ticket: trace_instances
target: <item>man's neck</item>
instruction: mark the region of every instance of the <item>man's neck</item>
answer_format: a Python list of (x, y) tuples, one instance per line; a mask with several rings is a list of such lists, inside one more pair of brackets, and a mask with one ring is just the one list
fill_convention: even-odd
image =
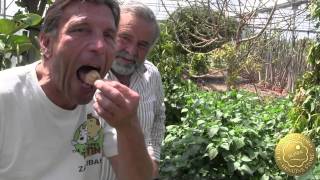
[(42, 59), (40, 63), (36, 66), (36, 72), (39, 84), (46, 95), (50, 100), (51, 101), (58, 106), (64, 109), (70, 110), (74, 109), (77, 105), (69, 101), (69, 98), (64, 95), (63, 92), (58, 89), (52, 82), (53, 81), (49, 74), (49, 72), (48, 67), (44, 66), (43, 61)]
[(114, 75), (116, 76), (120, 83), (127, 86), (128, 88), (130, 84), (130, 79), (131, 75), (121, 75), (112, 70), (111, 70)]

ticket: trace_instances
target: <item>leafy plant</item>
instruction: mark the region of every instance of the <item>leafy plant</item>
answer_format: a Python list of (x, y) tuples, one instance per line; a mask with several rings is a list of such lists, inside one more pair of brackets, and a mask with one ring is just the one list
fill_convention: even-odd
[(237, 25), (238, 23), (235, 18), (226, 16), (222, 12), (212, 9), (211, 5), (199, 4), (193, 4), (192, 6), (178, 7), (170, 16), (170, 25), (174, 28), (173, 32), (179, 44), (184, 50), (188, 52), (201, 53), (207, 53), (229, 41), (234, 38), (237, 30)]
[(161, 167), (161, 173), (162, 179), (206, 180), (213, 179), (282, 179), (287, 176), (283, 173), (275, 166), (274, 155), (274, 150), (276, 142), (289, 131), (290, 123), (287, 119), (286, 113), (291, 106), (289, 98), (270, 100), (264, 103), (260, 102), (257, 96), (252, 93), (232, 91), (224, 93), (204, 92), (196, 92), (185, 95), (186, 104), (181, 111), (183, 115), (181, 119), (182, 124), (167, 126), (167, 134), (163, 146), (163, 153)]
[(41, 20), (41, 16), (34, 14), (17, 14), (11, 19), (0, 19), (0, 70), (10, 67), (14, 56), (17, 60), (17, 65), (23, 63), (21, 60), (21, 55), (30, 49), (35, 48), (30, 40), (27, 36), (23, 35), (16, 34), (25, 28), (37, 25)]
[[(319, 93), (320, 95), (320, 43), (319, 38), (316, 43), (310, 48), (308, 56), (308, 63), (311, 67), (311, 70), (306, 72), (303, 76), (298, 83), (294, 100), (294, 105), (290, 111), (289, 116), (293, 123), (292, 126), (292, 131), (297, 132), (302, 132), (307, 135), (314, 140), (315, 144), (319, 149), (320, 145), (320, 138), (318, 137), (320, 130), (320, 104), (319, 102), (320, 98)], [(317, 1), (312, 1), (310, 6), (311, 14), (314, 20), (318, 21), (317, 26), (319, 29), (320, 13), (320, 3)]]

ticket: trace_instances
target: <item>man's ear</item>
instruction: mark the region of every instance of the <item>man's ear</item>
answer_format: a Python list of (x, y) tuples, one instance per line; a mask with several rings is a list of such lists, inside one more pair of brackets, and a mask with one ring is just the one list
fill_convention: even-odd
[(41, 54), (44, 60), (48, 60), (52, 55), (51, 52), (52, 54), (52, 43), (53, 39), (52, 39), (51, 35), (50, 35), (46, 33), (41, 32), (39, 35), (40, 51)]

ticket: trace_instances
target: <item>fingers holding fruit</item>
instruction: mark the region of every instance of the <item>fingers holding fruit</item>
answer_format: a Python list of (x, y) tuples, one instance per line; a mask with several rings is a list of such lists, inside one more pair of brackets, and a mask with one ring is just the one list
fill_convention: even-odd
[(96, 94), (96, 102), (94, 103), (94, 107), (97, 113), (102, 117), (112, 126), (116, 128), (119, 128), (129, 124), (132, 120), (137, 118), (137, 110), (139, 102), (139, 94), (134, 91), (123, 85), (118, 82), (112, 81), (107, 81), (97, 80), (94, 82), (94, 86), (101, 91)]

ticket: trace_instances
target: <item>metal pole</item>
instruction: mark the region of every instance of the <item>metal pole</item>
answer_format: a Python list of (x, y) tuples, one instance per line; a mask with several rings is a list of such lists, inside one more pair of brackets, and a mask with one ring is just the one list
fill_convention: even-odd
[(3, 11), (3, 16), (5, 20), (6, 17), (6, 0), (4, 0)]

